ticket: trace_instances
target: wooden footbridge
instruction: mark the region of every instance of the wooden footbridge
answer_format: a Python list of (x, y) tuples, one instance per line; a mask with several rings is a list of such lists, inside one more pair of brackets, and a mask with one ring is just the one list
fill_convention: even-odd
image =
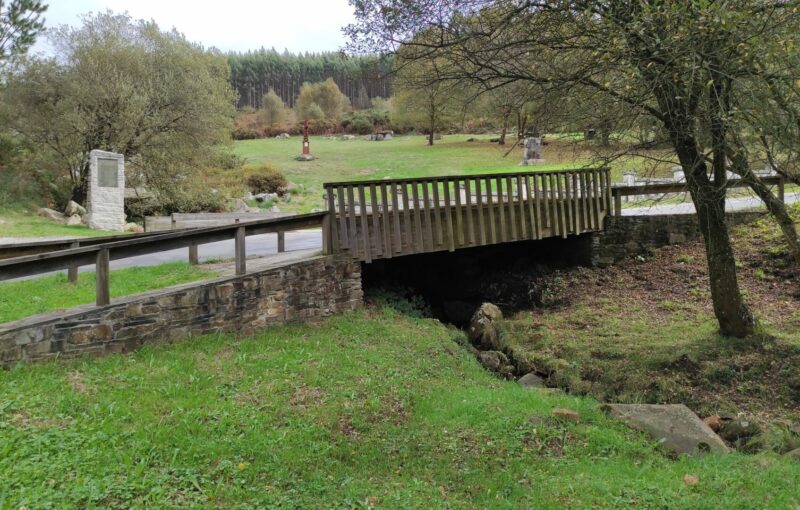
[(519, 241), (559, 237), (602, 230), (604, 219), (611, 209), (611, 185), (608, 168), (554, 171), (537, 171), (479, 175), (341, 182), (324, 184), (328, 216), (324, 234), (329, 239), (328, 248), (331, 253), (349, 253), (355, 258), (366, 262), (405, 255), (445, 251)]

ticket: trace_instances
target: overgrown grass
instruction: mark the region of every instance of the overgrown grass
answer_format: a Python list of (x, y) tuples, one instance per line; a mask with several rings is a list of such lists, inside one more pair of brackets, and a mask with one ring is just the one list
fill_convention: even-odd
[[(94, 272), (79, 273), (78, 283), (70, 284), (63, 273), (34, 279), (0, 283), (0, 323), (8, 322), (37, 314), (55, 310), (63, 309), (94, 302), (96, 281)], [(185, 262), (176, 262), (153, 266), (122, 269), (113, 271), (110, 276), (110, 291), (112, 297), (120, 297), (188, 282), (214, 277), (216, 273), (192, 266)]]
[(20, 211), (0, 210), (0, 237), (84, 237), (88, 236), (93, 237), (120, 234), (120, 232), (115, 232), (92, 230), (85, 226), (67, 226), (36, 215), (36, 211)]
[[(712, 456), (669, 460), (636, 434), (602, 416), (593, 400), (527, 390), (489, 375), (452, 338), (455, 333), (433, 320), (408, 318), (385, 308), (340, 316), (320, 326), (282, 327), (243, 339), (220, 336), (200, 338), (169, 346), (147, 347), (132, 355), (82, 361), (20, 366), (0, 376), (0, 508), (128, 508), (133, 507), (296, 508), (794, 508), (800, 501), (796, 480), (800, 477), (800, 463), (772, 456)], [(553, 407), (572, 407), (582, 414), (581, 423), (562, 423), (549, 417)], [(686, 473), (700, 477), (697, 486), (683, 483)]]

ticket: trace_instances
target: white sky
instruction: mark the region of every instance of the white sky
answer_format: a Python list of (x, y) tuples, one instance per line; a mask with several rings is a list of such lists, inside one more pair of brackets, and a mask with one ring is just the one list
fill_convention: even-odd
[[(243, 51), (274, 47), (279, 51), (286, 49), (292, 52), (319, 51), (339, 51), (346, 41), (340, 29), (353, 21), (352, 10), (347, 0), (229, 0), (221, 2), (214, 0), (49, 0), (49, 7), (45, 16), (47, 28), (64, 24), (76, 26), (80, 24), (80, 15), (90, 12), (102, 12), (109, 9), (117, 13), (127, 12), (135, 19), (152, 19), (163, 29), (176, 28), (192, 41), (201, 43), (207, 47), (214, 46), (223, 51)], [(33, 52), (46, 52), (48, 47), (42, 37), (34, 48)]]

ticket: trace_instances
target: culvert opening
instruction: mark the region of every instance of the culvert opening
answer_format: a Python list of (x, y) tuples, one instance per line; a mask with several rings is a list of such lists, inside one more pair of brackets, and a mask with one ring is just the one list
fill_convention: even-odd
[[(446, 252), (398, 257), (362, 265), (363, 286), (368, 299), (383, 295), (395, 295), (414, 305), (415, 311), (424, 310), (424, 314), (461, 329), (471, 341), (473, 352), (483, 365), (501, 377), (517, 378), (530, 374), (531, 367), (515, 357), (512, 349), (486, 340), (486, 336), (470, 327), (471, 321), (483, 303), (491, 303), (498, 307), (504, 316), (550, 304), (560, 280), (558, 274), (576, 267), (587, 266), (591, 263), (591, 235), (513, 243)], [(533, 374), (545, 381), (550, 374)]]
[(591, 235), (533, 241), (527, 241), (464, 249), (453, 252), (443, 252), (404, 256), (362, 264), (362, 280), (366, 294), (388, 291), (424, 302), (431, 316), (460, 328), (467, 327), (473, 314), (483, 302), (491, 302), (500, 308), (504, 315), (541, 306), (547, 302), (549, 284), (558, 272), (581, 266), (589, 266), (591, 259)]

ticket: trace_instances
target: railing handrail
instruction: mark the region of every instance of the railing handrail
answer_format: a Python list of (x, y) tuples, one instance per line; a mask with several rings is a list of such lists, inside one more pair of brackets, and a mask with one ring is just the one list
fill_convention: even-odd
[(323, 186), (325, 189), (342, 186), (374, 185), (383, 184), (398, 184), (414, 182), (448, 181), (472, 179), (501, 178), (516, 176), (536, 175), (545, 174), (555, 174), (600, 171), (608, 172), (610, 167), (581, 167), (581, 168), (550, 170), (537, 170), (514, 172), (493, 173), (461, 175), (427, 176), (385, 179), (378, 179), (354, 181), (343, 181), (324, 183)]
[(257, 220), (222, 226), (184, 229), (177, 231), (161, 232), (145, 236), (56, 251), (45, 253), (0, 260), (0, 281), (58, 270), (62, 270), (73, 264), (84, 265), (94, 263), (99, 253), (106, 250), (110, 261), (134, 256), (154, 253), (201, 244), (235, 238), (240, 232), (245, 236), (322, 226), (329, 212), (317, 212), (288, 217)]

